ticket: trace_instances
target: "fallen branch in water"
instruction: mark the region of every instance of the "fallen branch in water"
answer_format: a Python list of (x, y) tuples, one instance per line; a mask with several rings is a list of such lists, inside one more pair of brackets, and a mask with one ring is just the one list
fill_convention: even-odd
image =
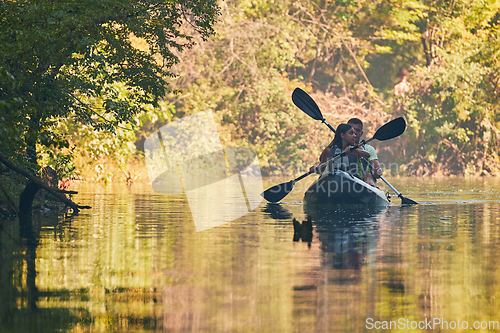
[(89, 209), (93, 207), (79, 205), (74, 202), (66, 197), (65, 194), (76, 194), (79, 192), (73, 191), (68, 191), (55, 188), (48, 185), (40, 179), (21, 167), (17, 166), (13, 163), (4, 155), (0, 152), (0, 162), (1, 162), (10, 169), (17, 173), (21, 175), (40, 186), (41, 189), (43, 189), (51, 194), (56, 198), (65, 204), (72, 209), (77, 214), (80, 209)]

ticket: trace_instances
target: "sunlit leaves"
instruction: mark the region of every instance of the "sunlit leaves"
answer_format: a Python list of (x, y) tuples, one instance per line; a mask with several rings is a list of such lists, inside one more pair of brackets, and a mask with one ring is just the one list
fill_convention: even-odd
[[(17, 117), (7, 116), (5, 125), (20, 128), (28, 147), (38, 142), (49, 146), (58, 133), (51, 133), (57, 120), (70, 117), (101, 130), (113, 131), (119, 124), (131, 121), (147, 104), (157, 106), (160, 100), (169, 90), (169, 79), (173, 76), (167, 70), (178, 61), (174, 52), (193, 46), (192, 34), (205, 39), (214, 33), (213, 27), (219, 12), (218, 4), (213, 0), (190, 1), (168, 1), (92, 0), (38, 1), (23, 0), (0, 2), (0, 55), (2, 69), (17, 86), (8, 96), (4, 94), (0, 96), (0, 101), (6, 115), (18, 112)], [(140, 39), (146, 43), (143, 47), (136, 47), (132, 38)], [(2, 88), (8, 82), (6, 74), (2, 78)], [(189, 23), (190, 30), (182, 27)], [(22, 101), (21, 106), (14, 101)]]
[[(457, 32), (450, 31), (446, 40), (439, 52), (440, 61), (427, 68), (416, 67), (411, 79), (414, 89), (404, 103), (408, 116), (411, 135), (424, 140), (415, 145), (409, 143), (406, 149), (422, 155), (433, 154), (440, 157), (436, 162), (447, 164), (449, 168), (459, 162), (466, 164), (489, 160), (495, 156), (500, 143), (500, 133), (492, 123), (499, 112), (498, 103), (498, 85), (492, 84), (498, 77), (499, 64), (490, 56), (500, 45), (497, 38), (490, 38), (498, 32), (481, 30), (472, 33), (457, 23), (454, 28)], [(456, 156), (460, 161), (455, 159), (447, 160), (444, 156)], [(489, 172), (493, 172), (494, 163), (489, 163)], [(450, 20), (457, 22), (462, 20), (458, 17)], [(440, 155), (439, 150), (448, 152)]]

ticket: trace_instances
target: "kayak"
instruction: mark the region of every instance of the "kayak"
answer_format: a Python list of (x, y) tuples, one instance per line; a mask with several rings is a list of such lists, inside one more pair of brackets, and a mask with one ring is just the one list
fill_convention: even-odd
[(304, 195), (304, 205), (311, 206), (353, 205), (372, 206), (388, 206), (390, 203), (388, 196), (381, 190), (366, 183), (362, 180), (353, 176), (350, 174), (340, 170), (333, 170), (320, 176), (316, 182), (311, 185)]

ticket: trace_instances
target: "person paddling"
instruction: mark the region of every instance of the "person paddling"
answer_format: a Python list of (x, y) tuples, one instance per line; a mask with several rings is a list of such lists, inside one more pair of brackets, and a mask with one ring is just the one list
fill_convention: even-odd
[[(332, 167), (345, 171), (361, 179), (363, 175), (359, 173), (357, 164), (358, 158), (369, 158), (370, 154), (362, 147), (352, 150), (352, 146), (356, 145), (356, 137), (357, 137), (355, 129), (349, 124), (340, 124), (337, 128), (334, 140), (332, 142), (323, 152), (322, 156), (320, 158), (321, 163), (325, 162), (329, 159), (342, 153), (342, 152), (346, 152), (346, 156), (334, 161)], [(323, 172), (324, 170), (317, 170), (314, 166), (313, 168), (315, 172)], [(368, 183), (374, 186), (373, 179), (372, 177), (372, 184)], [(329, 156), (325, 156), (327, 152)]]
[[(337, 129), (334, 140), (325, 148), (320, 157), (320, 163), (327, 162), (328, 158), (336, 155), (336, 151), (332, 149), (335, 145), (338, 153), (345, 150), (348, 155), (345, 159), (336, 166), (344, 165), (343, 170), (363, 180), (370, 185), (376, 186), (374, 177), (369, 171), (367, 173), (368, 165), (362, 158), (369, 160), (373, 167), (375, 176), (378, 178), (382, 173), (374, 147), (368, 146), (370, 150), (360, 147), (351, 153), (355, 156), (350, 156), (350, 145), (358, 144), (363, 133), (363, 124), (358, 118), (353, 118), (349, 120), (348, 124), (341, 124)], [(314, 166), (309, 171), (316, 172), (321, 172), (325, 170), (317, 170)], [(341, 145), (343, 149), (339, 150)]]
[[(365, 150), (369, 152), (370, 156), (367, 160), (369, 161), (372, 167), (371, 173), (374, 179), (378, 179), (383, 173), (379, 163), (377, 154), (374, 147), (366, 143), (363, 147)], [(354, 127), (357, 136), (356, 143), (358, 145), (363, 134), (363, 123), (360, 119), (356, 118), (351, 118), (347, 123)], [(364, 170), (364, 174), (366, 174), (366, 170)], [(359, 167), (359, 162), (358, 165)]]

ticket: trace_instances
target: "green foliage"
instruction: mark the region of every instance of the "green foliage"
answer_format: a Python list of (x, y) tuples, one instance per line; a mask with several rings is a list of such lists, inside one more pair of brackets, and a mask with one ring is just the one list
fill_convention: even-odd
[(71, 147), (73, 148), (64, 151), (64, 153), (50, 149), (45, 150), (43, 156), (44, 161), (40, 164), (52, 167), (56, 173), (60, 178), (68, 178), (72, 177), (75, 169), (75, 166), (73, 162), (73, 158), (75, 151), (75, 146)]
[[(399, 150), (407, 153), (402, 157), (394, 150), (392, 157), (408, 163), (408, 172), (420, 168), (419, 163), (427, 163), (427, 173), (432, 173), (441, 165), (446, 165), (445, 174), (460, 174), (461, 170), (495, 170), (494, 165), (488, 162), (497, 159), (498, 87), (498, 46), (497, 13), (500, 5), (499, 1), (459, 1), (449, 4), (438, 1), (380, 1), (376, 0), (323, 2), (302, 0), (298, 1), (235, 1), (224, 9), (224, 21), (217, 27), (218, 35), (201, 46), (181, 55), (181, 63), (174, 68), (182, 79), (177, 82), (186, 95), (168, 99), (175, 104), (179, 116), (209, 109), (215, 111), (223, 130), (222, 139), (227, 143), (250, 146), (257, 150), (262, 161), (287, 161), (294, 165), (311, 163), (316, 160), (315, 151), (324, 139), (315, 137), (316, 124), (303, 116), (290, 102), (289, 94), (294, 87), (307, 84), (318, 90), (343, 95), (372, 109), (375, 101), (386, 110), (405, 114), (409, 123), (408, 135), (419, 140), (407, 140)], [(409, 95), (394, 99), (393, 88), (401, 67), (412, 71), (411, 82), (414, 88)], [(470, 167), (480, 159), (485, 159), (481, 166)], [(480, 153), (478, 147), (488, 147)]]
[[(131, 164), (137, 159), (142, 157), (141, 151), (143, 141), (153, 131), (168, 123), (175, 112), (174, 106), (162, 100), (157, 108), (145, 107), (143, 111), (135, 116), (132, 123), (117, 126), (113, 132), (99, 130), (90, 125), (70, 120), (58, 122), (53, 131), (65, 139), (67, 144), (71, 149), (41, 146), (38, 147), (41, 156), (40, 165), (50, 165), (60, 177), (85, 179), (83, 180), (96, 179), (111, 181), (116, 175), (116, 171), (121, 172), (130, 171)], [(98, 121), (98, 116), (93, 114), (92, 119)]]
[[(87, 161), (111, 161), (122, 167), (137, 156), (135, 149), (149, 134), (172, 120), (201, 111), (212, 110), (220, 126), (221, 139), (226, 145), (249, 146), (256, 150), (267, 168), (273, 165), (303, 167), (315, 162), (322, 148), (330, 139), (330, 133), (319, 123), (308, 118), (291, 103), (290, 92), (299, 85), (325, 98), (331, 94), (341, 96), (380, 114), (381, 110), (406, 116), (409, 126), (403, 146), (392, 149), (392, 157), (405, 162), (409, 173), (479, 174), (483, 170), (492, 173), (500, 167), (498, 153), (500, 114), (498, 110), (500, 0), (485, 0), (444, 2), (440, 0), (287, 1), (239, 0), (221, 3), (221, 21), (214, 25), (219, 8), (213, 1), (189, 2), (124, 1), (84, 2), (5, 2), (1, 4), (0, 27), (5, 33), (0, 36), (0, 93), (1, 120), (5, 122), (2, 145), (19, 158), (29, 155), (29, 148), (35, 141), (46, 156), (47, 148), (63, 151), (77, 144), (74, 156)], [(402, 67), (410, 70), (411, 92), (395, 98), (393, 88)], [(339, 110), (331, 106), (344, 119), (351, 117), (352, 109)], [(183, 94), (170, 90), (167, 83), (173, 83)], [(381, 119), (362, 119), (369, 123), (378, 123)], [(399, 157), (396, 151), (405, 151), (405, 155)], [(190, 24), (181, 25), (186, 17)]]
[[(417, 173), (433, 173), (443, 165), (447, 166), (440, 172), (455, 174), (475, 174), (496, 173), (500, 165), (498, 155), (500, 144), (500, 131), (497, 125), (499, 112), (498, 101), (498, 83), (500, 64), (495, 56), (500, 49), (498, 25), (493, 11), (483, 11), (483, 3), (479, 2), (475, 6), (459, 15), (455, 10), (455, 17), (449, 19), (455, 22), (462, 22), (462, 24), (447, 24), (447, 42), (437, 54), (436, 63), (428, 68), (416, 67), (411, 80), (414, 88), (410, 95), (401, 101), (408, 118), (410, 135), (421, 140), (408, 142), (406, 155), (414, 162), (410, 164), (410, 169)], [(493, 22), (489, 26), (486, 22)]]
[(292, 20), (286, 14), (287, 6), (286, 2), (252, 2), (240, 1), (234, 6), (226, 9), (229, 14), (217, 28), (218, 34), (200, 47), (183, 53), (179, 65), (174, 67), (181, 79), (176, 83), (183, 92), (182, 97), (170, 96), (169, 100), (174, 103), (179, 117), (202, 111), (212, 110), (221, 126), (221, 139), (225, 145), (250, 147), (257, 151), (260, 160), (269, 168), (269, 160), (279, 161), (280, 168), (290, 163), (297, 167), (315, 161), (317, 157), (309, 151), (306, 139), (310, 135), (309, 130), (315, 126), (313, 120), (308, 119), (292, 104), (290, 96), (292, 90), (301, 82), (288, 80), (287, 70), (297, 65), (295, 56), (306, 34), (296, 30)]
[[(1, 87), (0, 102), (3, 123), (9, 130), (3, 132), (5, 141), (14, 144), (8, 147), (11, 155), (25, 151), (28, 158), (37, 163), (36, 145), (67, 147), (66, 140), (54, 130), (62, 119), (69, 117), (74, 121), (87, 125), (96, 130), (105, 130), (113, 133), (120, 124), (134, 122), (134, 117), (147, 105), (157, 106), (160, 100), (169, 90), (168, 80), (173, 76), (167, 70), (179, 60), (174, 53), (193, 46), (193, 37), (184, 32), (182, 25), (187, 18), (194, 33), (205, 39), (214, 33), (212, 28), (220, 9), (214, 0), (172, 2), (118, 0), (80, 1), (22, 1), (5, 1), (0, 3), (0, 31)], [(141, 41), (145, 44), (139, 48), (134, 41)]]
[(22, 118), (21, 113), (19, 110), (22, 104), (22, 100), (15, 95), (18, 85), (14, 77), (4, 68), (0, 67), (0, 122), (5, 125), (0, 126), (0, 146), (2, 151), (13, 151), (22, 144), (22, 130), (17, 126), (9, 126), (13, 121), (21, 124)]

